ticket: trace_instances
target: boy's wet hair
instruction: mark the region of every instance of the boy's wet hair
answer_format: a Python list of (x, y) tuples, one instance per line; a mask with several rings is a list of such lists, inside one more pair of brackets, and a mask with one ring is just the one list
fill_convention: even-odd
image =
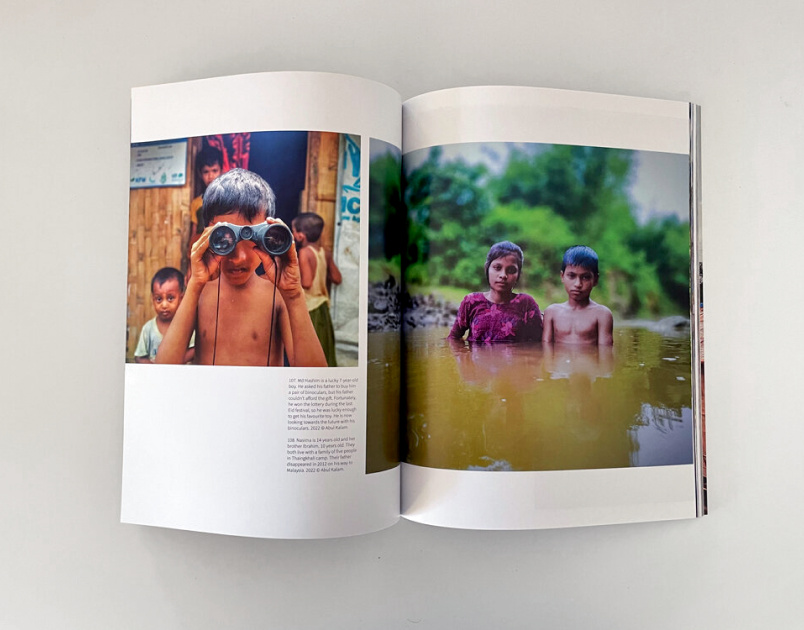
[(195, 163), (196, 170), (200, 173), (201, 169), (204, 167), (212, 167), (218, 164), (222, 170), (223, 166), (223, 153), (218, 149), (211, 146), (205, 146), (196, 154)]
[(266, 181), (256, 173), (240, 168), (235, 168), (225, 173), (210, 183), (203, 197), (203, 216), (205, 225), (209, 226), (214, 217), (232, 214), (238, 214), (251, 223), (256, 218), (263, 218), (274, 217), (276, 201), (274, 192)]
[(172, 279), (176, 279), (181, 293), (185, 292), (184, 276), (178, 269), (171, 267), (164, 267), (156, 272), (152, 279), (151, 286), (151, 293), (153, 294), (155, 285), (161, 285)]
[(562, 262), (561, 271), (563, 272), (568, 265), (581, 267), (590, 271), (599, 277), (599, 261), (598, 256), (594, 250), (587, 246), (578, 245), (569, 248), (565, 251)]
[(300, 214), (293, 220), (293, 224), (296, 230), (304, 234), (310, 243), (315, 243), (320, 239), (325, 223), (323, 218), (319, 215), (315, 213), (306, 212)]
[(504, 256), (512, 255), (516, 257), (518, 269), (517, 279), (521, 275), (524, 259), (524, 255), (521, 248), (515, 244), (509, 241), (503, 241), (493, 245), (490, 249), (488, 253), (484, 268), (485, 276), (488, 283), (489, 277), (489, 268), (493, 261)]

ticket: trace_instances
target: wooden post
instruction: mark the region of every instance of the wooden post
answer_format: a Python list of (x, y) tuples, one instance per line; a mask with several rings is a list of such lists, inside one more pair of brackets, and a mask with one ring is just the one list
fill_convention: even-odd
[(323, 247), (331, 253), (334, 245), (334, 229), (337, 218), (335, 214), (336, 200), (339, 193), (337, 189), (340, 134), (327, 132), (309, 132), (305, 188), (302, 193), (300, 212), (312, 212), (318, 214), (324, 219), (325, 227), (321, 242)]

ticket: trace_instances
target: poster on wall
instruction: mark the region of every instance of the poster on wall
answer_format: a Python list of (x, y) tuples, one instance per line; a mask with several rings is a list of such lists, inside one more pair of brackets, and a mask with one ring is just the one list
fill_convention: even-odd
[(183, 186), (186, 182), (187, 146), (187, 139), (165, 142), (141, 143), (131, 144), (130, 165), (130, 188), (146, 188), (172, 186)]
[[(361, 157), (360, 137), (353, 134), (342, 134), (340, 140), (338, 174), (340, 195), (337, 201), (336, 213), (339, 218), (335, 241), (335, 257), (342, 272), (359, 274), (360, 229)], [(338, 341), (345, 352), (351, 348), (357, 349), (359, 334), (358, 324), (359, 316), (359, 287), (357, 283), (333, 286), (333, 323)]]

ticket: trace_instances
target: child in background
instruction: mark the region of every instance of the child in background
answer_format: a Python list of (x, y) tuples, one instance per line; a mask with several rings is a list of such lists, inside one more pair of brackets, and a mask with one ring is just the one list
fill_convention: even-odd
[(543, 342), (548, 343), (552, 342), (597, 345), (613, 345), (613, 316), (608, 308), (591, 300), (590, 295), (592, 290), (598, 283), (599, 278), (598, 257), (595, 251), (585, 246), (573, 246), (566, 250), (562, 261), (561, 278), (569, 298), (566, 302), (551, 305), (545, 310)]
[[(147, 322), (142, 328), (135, 353), (135, 362), (140, 363), (153, 363), (162, 340), (175, 315), (184, 293), (184, 278), (179, 270), (171, 267), (166, 267), (159, 270), (152, 279), (151, 286), (152, 300), (157, 316)], [(192, 362), (194, 355), (194, 338), (191, 338), (189, 346), (184, 356), (184, 363)]]
[[(196, 172), (203, 182), (205, 191), (209, 184), (222, 174), (223, 156), (220, 150), (214, 147), (206, 146), (197, 153), (195, 161)], [(203, 198), (203, 191), (202, 194), (192, 200), (190, 208), (191, 225), (190, 250), (192, 250), (192, 246), (198, 239), (206, 226), (204, 225), (202, 212)]]
[(335, 348), (334, 331), (329, 309), (329, 296), (326, 283), (340, 284), (342, 280), (341, 274), (330, 253), (319, 245), (325, 222), (320, 215), (313, 213), (301, 213), (292, 222), (292, 229), (296, 243), (299, 249), (299, 263), (301, 275), (301, 283), (305, 293), (306, 305), (326, 358), (329, 367), (337, 367)]

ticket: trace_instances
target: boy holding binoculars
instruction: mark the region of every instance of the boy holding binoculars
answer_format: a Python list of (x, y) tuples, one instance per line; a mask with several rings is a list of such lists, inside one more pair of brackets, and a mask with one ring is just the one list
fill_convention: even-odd
[[(280, 232), (288, 228), (275, 217), (275, 196), (272, 189), (258, 174), (242, 169), (232, 169), (210, 183), (204, 195), (203, 211), (206, 228), (193, 246), (190, 257), (190, 275), (183, 299), (157, 353), (156, 363), (180, 364), (195, 330), (195, 362), (203, 365), (283, 366), (285, 353), (291, 366), (326, 367), (326, 360), (307, 310), (296, 251), (288, 230), (290, 244), (287, 250), (274, 250), (255, 235)], [(254, 273), (261, 263), (266, 271), (261, 277)], [(260, 227), (266, 224), (282, 226), (268, 230)], [(285, 251), (280, 256), (272, 252)], [(216, 225), (225, 222), (227, 226)]]

